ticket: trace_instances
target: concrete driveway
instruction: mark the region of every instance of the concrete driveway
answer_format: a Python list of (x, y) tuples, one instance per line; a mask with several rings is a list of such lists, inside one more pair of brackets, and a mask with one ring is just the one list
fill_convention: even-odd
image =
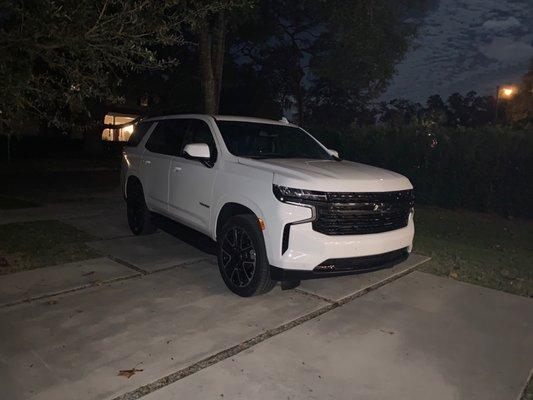
[(104, 255), (100, 258), (0, 277), (0, 386), (3, 399), (24, 399), (254, 399), (518, 399), (533, 365), (533, 300), (428, 275), (414, 270), (427, 258), (415, 254), (397, 267), (363, 275), (305, 282), (296, 290), (282, 291), (278, 287), (268, 294), (247, 300), (229, 293), (221, 280), (212, 251), (212, 242), (181, 227), (163, 222), (164, 230), (147, 237), (131, 237), (126, 227), (119, 204), (115, 210), (88, 216), (70, 214), (63, 220), (102, 238), (90, 244)]

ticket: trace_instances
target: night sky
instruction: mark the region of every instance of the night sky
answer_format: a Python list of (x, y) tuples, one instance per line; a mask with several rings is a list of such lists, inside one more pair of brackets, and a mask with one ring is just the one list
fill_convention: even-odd
[(444, 97), (454, 92), (466, 93), (472, 89), (481, 94), (494, 93), (496, 85), (518, 82), (527, 69), (533, 54), (533, 0), (436, 0), (422, 19), (418, 36), (413, 42), (410, 50), (398, 67), (398, 72), (382, 99), (387, 100), (400, 97), (415, 101), (424, 102), (429, 95), (437, 93)]

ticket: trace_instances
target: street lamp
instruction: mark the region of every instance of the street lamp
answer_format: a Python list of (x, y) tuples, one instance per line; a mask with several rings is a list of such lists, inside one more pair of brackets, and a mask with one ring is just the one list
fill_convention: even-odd
[(506, 99), (511, 99), (517, 92), (517, 88), (514, 86), (506, 86), (500, 87), (499, 84), (496, 88), (496, 102), (494, 119), (494, 123), (498, 122), (497, 121), (498, 115), (498, 108), (500, 97)]
[(509, 98), (513, 97), (516, 92), (516, 88), (511, 86), (507, 86), (509, 87), (503, 87), (501, 90), (501, 96), (504, 98)]

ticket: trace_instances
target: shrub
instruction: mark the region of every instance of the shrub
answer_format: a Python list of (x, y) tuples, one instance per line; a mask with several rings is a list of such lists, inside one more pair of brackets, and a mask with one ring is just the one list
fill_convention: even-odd
[(337, 149), (344, 158), (382, 167), (396, 171), (408, 177), (415, 187), (417, 202), (444, 207), (496, 212), (508, 216), (533, 217), (533, 132), (529, 130), (519, 130), (508, 127), (460, 128), (427, 128), (420, 126), (408, 126), (397, 128), (391, 128), (384, 126), (373, 126), (361, 128), (355, 128), (343, 134), (323, 131), (312, 132), (328, 146)]

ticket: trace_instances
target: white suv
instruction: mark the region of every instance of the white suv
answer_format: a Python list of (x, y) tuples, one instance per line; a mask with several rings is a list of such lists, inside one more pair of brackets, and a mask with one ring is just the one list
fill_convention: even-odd
[(304, 130), (287, 122), (242, 117), (195, 115), (174, 115), (143, 120), (137, 126), (123, 153), (122, 184), (127, 204), (128, 221), (133, 233), (139, 235), (153, 232), (152, 215), (156, 212), (204, 233), (216, 241), (219, 268), (223, 279), (230, 290), (241, 296), (251, 296), (267, 292), (280, 280), (286, 287), (302, 279), (364, 272), (392, 266), (406, 259), (411, 249), (414, 234), (412, 185), (404, 176), (382, 169), (340, 159), (335, 151), (329, 150)]

